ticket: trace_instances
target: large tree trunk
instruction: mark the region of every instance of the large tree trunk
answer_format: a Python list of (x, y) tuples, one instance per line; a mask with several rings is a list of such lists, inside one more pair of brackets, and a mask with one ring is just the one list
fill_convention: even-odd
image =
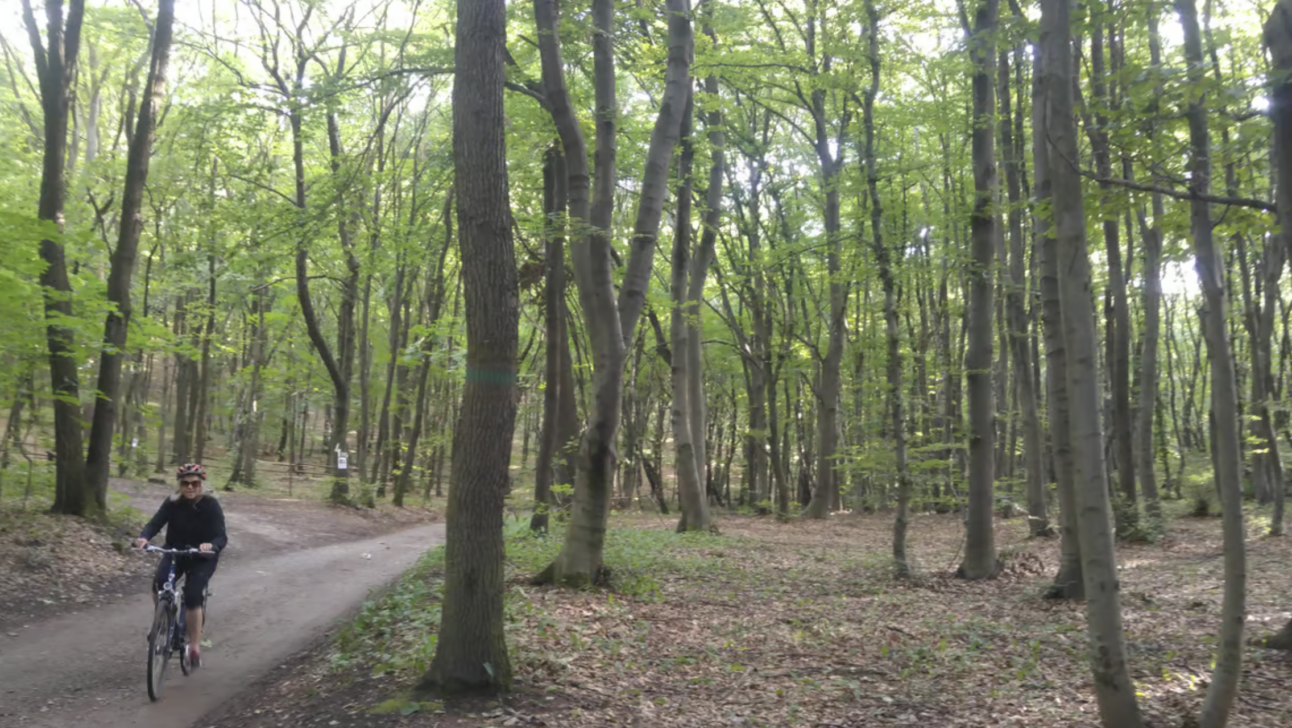
[[(161, 0), (153, 33), (151, 63), (128, 152), (117, 245), (112, 253), (107, 286), (107, 299), (116, 308), (106, 316), (103, 348), (100, 357), (96, 402), (86, 461), (86, 486), (93, 491), (98, 509), (105, 510), (113, 434), (120, 391), (122, 359), (125, 353), (132, 308), (130, 289), (143, 225), (142, 214), (144, 188), (147, 178), (157, 116), (166, 91), (166, 74), (171, 46), (175, 0)], [(97, 133), (88, 140), (87, 155), (97, 149)], [(97, 116), (97, 105), (91, 108), (91, 121)], [(91, 123), (91, 129), (96, 130), (98, 125)]]
[[(45, 292), (44, 302), (54, 415), (56, 472), (54, 512), (84, 516), (96, 515), (101, 511), (92, 485), (84, 476), (84, 460), (77, 366), (73, 348), (73, 330), (61, 322), (72, 316), (71, 287), (61, 242), (51, 239), (41, 239), (40, 254), (45, 266), (39, 280)], [(39, 219), (54, 224), (61, 233), (63, 228), (66, 185), (64, 177), (71, 84), (75, 76), (84, 14), (84, 0), (72, 0), (64, 21), (62, 1), (50, 0), (44, 4), (48, 20), (45, 47), (41, 42), (40, 32), (29, 0), (22, 0), (23, 18), (30, 37), (37, 69), (44, 120), (44, 151), (38, 210)]]
[[(1067, 379), (1067, 352), (1064, 341), (1063, 318), (1059, 289), (1059, 265), (1056, 241), (1051, 228), (1052, 214), (1043, 212), (1043, 206), (1052, 200), (1048, 144), (1043, 133), (1033, 132), (1034, 178), (1038, 210), (1034, 222), (1040, 262), (1040, 290), (1042, 302), (1042, 322), (1046, 344), (1046, 388), (1049, 404), (1049, 427), (1060, 508), (1061, 560), (1054, 582), (1047, 594), (1048, 598), (1084, 599), (1084, 584), (1070, 434), (1070, 421)], [(1047, 37), (1055, 31), (1047, 25), (1042, 31), (1042, 45), (1035, 48), (1033, 130), (1044, 130), (1049, 114), (1051, 73), (1045, 68), (1047, 49), (1055, 42)]]
[(992, 578), (998, 571), (999, 565), (994, 544), (993, 517), (994, 450), (994, 414), (991, 371), (992, 363), (993, 266), (998, 232), (996, 204), (997, 186), (993, 128), (990, 123), (994, 110), (993, 69), (995, 56), (993, 39), (998, 19), (998, 0), (986, 0), (977, 7), (969, 44), (974, 65), (973, 80), (973, 124), (972, 147), (975, 199), (971, 222), (972, 271), (970, 288), (968, 346), (965, 362), (968, 383), (970, 430), (969, 452), (970, 462), (966, 549), (958, 574), (968, 579)]
[(1136, 728), (1143, 726), (1127, 667), (1113, 538), (1109, 525), (1109, 502), (1101, 428), (1097, 371), (1097, 348), (1081, 184), (1078, 171), (1069, 161), (1077, 159), (1077, 131), (1073, 113), (1074, 70), (1071, 49), (1070, 4), (1065, 0), (1048, 0), (1043, 6), (1043, 35), (1046, 39), (1044, 62), (1049, 109), (1043, 130), (1050, 147), (1051, 200), (1057, 237), (1058, 277), (1066, 350), (1070, 354), (1067, 364), (1071, 440), (1077, 488), (1076, 498), (1087, 605), (1087, 629), (1090, 640), (1089, 653), (1100, 715), (1105, 726)]
[[(1214, 241), (1210, 204), (1200, 198), (1210, 193), (1211, 153), (1205, 93), (1192, 96), (1186, 115), (1189, 121), (1191, 214), (1197, 272), (1202, 285), (1205, 304), (1204, 318), (1211, 373), (1211, 401), (1215, 418), (1215, 480), (1223, 509), (1225, 582), (1219, 649), (1199, 721), (1202, 728), (1222, 728), (1226, 725), (1241, 675), (1242, 637), (1245, 615), (1246, 562), (1238, 418), (1238, 395), (1228, 327), (1228, 305), (1223, 258)], [(1175, 0), (1184, 36), (1184, 47), (1190, 85), (1200, 90), (1206, 82), (1202, 43), (1194, 0)]]
[(504, 0), (458, 0), (453, 127), (456, 191), (467, 328), (467, 373), (460, 417), (455, 428), (445, 561), (445, 596), (436, 652), (420, 686), (441, 693), (493, 693), (509, 688), (512, 673), (504, 633), (504, 581), (503, 501), (508, 487), (511, 448), (516, 414), (516, 360), (518, 345), (518, 293), (508, 194), (503, 103), (506, 16)]
[[(1267, 243), (1266, 321), (1262, 321), (1265, 357), (1264, 364), (1268, 375), (1271, 368), (1270, 336), (1273, 324), (1275, 298), (1279, 295), (1278, 282), (1285, 256), (1292, 255), (1292, 83), (1286, 74), (1292, 71), (1292, 0), (1280, 0), (1264, 27), (1265, 44), (1269, 47), (1275, 68), (1284, 81), (1274, 84), (1271, 92), (1270, 115), (1274, 126), (1272, 147), (1281, 233), (1278, 239)], [(1262, 417), (1275, 468), (1274, 498), (1275, 506), (1270, 532), (1275, 537), (1284, 533), (1286, 488), (1269, 404), (1263, 408)], [(1283, 631), (1286, 649), (1292, 649), (1292, 621)], [(1285, 317), (1284, 336), (1288, 332)], [(1281, 246), (1281, 250), (1273, 250), (1274, 245)]]

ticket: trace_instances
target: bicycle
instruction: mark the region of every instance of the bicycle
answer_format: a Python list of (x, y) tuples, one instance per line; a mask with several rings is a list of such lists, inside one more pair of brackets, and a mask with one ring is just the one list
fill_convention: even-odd
[[(147, 676), (149, 697), (154, 703), (160, 699), (167, 666), (174, 652), (178, 651), (181, 671), (185, 676), (191, 672), (188, 653), (188, 637), (185, 622), (185, 611), (182, 607), (182, 586), (186, 577), (182, 575), (176, 580), (176, 559), (172, 559), (166, 580), (158, 591), (154, 617), (148, 636), (148, 658)], [(175, 556), (214, 556), (214, 552), (204, 552), (197, 549), (171, 549), (147, 545), (142, 550), (147, 553), (168, 554)], [(211, 595), (209, 588), (204, 591), (202, 607), (202, 622), (205, 627), (207, 598)]]

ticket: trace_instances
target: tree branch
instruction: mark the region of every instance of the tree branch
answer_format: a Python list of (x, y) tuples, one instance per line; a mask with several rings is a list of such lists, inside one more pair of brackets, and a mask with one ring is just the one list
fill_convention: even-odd
[(1231, 197), (1212, 195), (1197, 195), (1190, 191), (1182, 191), (1166, 187), (1117, 178), (1101, 178), (1096, 173), (1085, 170), (1080, 170), (1080, 174), (1101, 184), (1107, 184), (1145, 192), (1158, 193), (1175, 199), (1186, 200), (1199, 200), (1210, 203), (1228, 206), (1245, 207), (1272, 213), (1277, 212), (1277, 206), (1273, 203), (1251, 198)]

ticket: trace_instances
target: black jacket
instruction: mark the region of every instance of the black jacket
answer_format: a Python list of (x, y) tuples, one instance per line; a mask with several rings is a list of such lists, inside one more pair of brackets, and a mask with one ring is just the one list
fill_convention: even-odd
[(160, 532), (163, 526), (167, 527), (165, 548), (195, 548), (204, 543), (210, 543), (216, 553), (221, 552), (228, 542), (223, 511), (217, 499), (206, 493), (195, 501), (189, 501), (176, 494), (167, 498), (140, 534), (141, 538), (150, 540)]

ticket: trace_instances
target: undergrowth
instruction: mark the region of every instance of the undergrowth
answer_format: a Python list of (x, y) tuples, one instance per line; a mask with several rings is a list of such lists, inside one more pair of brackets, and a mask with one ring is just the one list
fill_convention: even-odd
[[(375, 677), (390, 675), (411, 678), (427, 670), (435, 652), (443, 598), (445, 557), (443, 545), (428, 550), (394, 586), (364, 604), (357, 616), (336, 635), (330, 656), (331, 669), (338, 672), (362, 668)], [(606, 600), (627, 599), (644, 602), (663, 601), (661, 578), (685, 578), (711, 575), (726, 567), (721, 558), (714, 559), (714, 547), (733, 548), (740, 540), (699, 533), (677, 534), (670, 531), (625, 527), (608, 530), (603, 559), (612, 576)], [(558, 556), (564, 539), (564, 524), (553, 524), (548, 535), (533, 534), (526, 519), (515, 517), (506, 520), (504, 531), (506, 553), (505, 584), (505, 617), (509, 633), (523, 619), (531, 619), (547, 607), (535, 596), (544, 590), (530, 585), (528, 580)]]

